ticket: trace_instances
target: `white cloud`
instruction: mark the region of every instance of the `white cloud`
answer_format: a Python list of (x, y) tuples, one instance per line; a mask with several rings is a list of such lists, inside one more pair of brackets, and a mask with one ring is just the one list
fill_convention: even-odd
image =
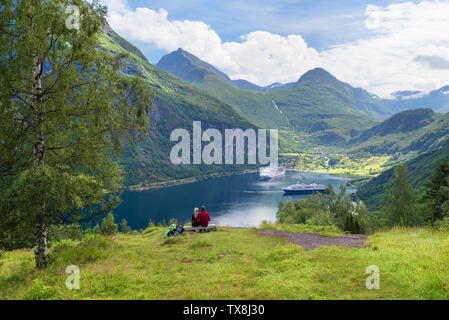
[(180, 47), (222, 70), (234, 79), (244, 79), (262, 85), (266, 85), (276, 82), (296, 81), (300, 75), (312, 68), (321, 65), (319, 54), (315, 49), (309, 47), (300, 35), (290, 35), (285, 37), (267, 32), (258, 31), (247, 34), (240, 37), (241, 42), (223, 42), (217, 33), (209, 26), (203, 22), (186, 20), (180, 21), (169, 21), (168, 12), (164, 9), (154, 10), (143, 8), (130, 9), (123, 0), (110, 0), (103, 2), (110, 8), (108, 20), (112, 28), (129, 40), (135, 40), (154, 44), (159, 48), (171, 52)]
[(382, 96), (386, 96), (396, 90), (412, 90), (429, 91), (440, 87), (449, 83), (449, 79), (447, 69), (443, 68), (438, 69), (421, 62), (418, 57), (423, 56), (438, 57), (442, 58), (449, 57), (449, 1), (424, 1), (419, 3), (408, 2), (399, 4), (393, 4), (386, 7), (368, 6), (366, 10), (366, 16), (365, 27), (376, 32), (375, 36), (369, 39), (343, 44), (321, 53), (322, 58), (328, 70), (343, 80), (350, 82), (368, 89)]
[(449, 58), (449, 0), (424, 1), (419, 3), (408, 2), (381, 7), (371, 5), (366, 8), (365, 28), (373, 32), (374, 36), (368, 39), (342, 44), (321, 52), (309, 47), (300, 35), (282, 36), (262, 31), (257, 31), (241, 36), (240, 42), (223, 42), (217, 33), (208, 25), (200, 21), (182, 20), (184, 21), (169, 20), (167, 10), (161, 9), (156, 11), (146, 8), (131, 9), (124, 0), (104, 0), (110, 11), (108, 21), (116, 31), (128, 39), (151, 43), (169, 52), (181, 47), (222, 70), (234, 79), (242, 78), (260, 85), (265, 85), (275, 82), (283, 82), (296, 81), (301, 74), (316, 66), (322, 66), (338, 78), (354, 85), (363, 87), (383, 97), (396, 90), (412, 90), (429, 91), (449, 83), (447, 70), (434, 68), (416, 58), (420, 56)]

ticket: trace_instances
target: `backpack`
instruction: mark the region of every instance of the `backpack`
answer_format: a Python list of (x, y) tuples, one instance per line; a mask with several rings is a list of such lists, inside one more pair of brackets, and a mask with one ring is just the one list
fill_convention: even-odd
[(184, 232), (184, 229), (182, 224), (177, 225), (173, 224), (171, 224), (167, 230), (163, 237), (176, 236)]

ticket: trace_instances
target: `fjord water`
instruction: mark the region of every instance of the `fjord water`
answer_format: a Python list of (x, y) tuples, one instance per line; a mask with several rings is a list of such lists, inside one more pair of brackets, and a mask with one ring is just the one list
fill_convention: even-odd
[(341, 184), (345, 184), (349, 179), (333, 175), (307, 173), (287, 171), (285, 176), (271, 181), (260, 181), (258, 173), (243, 174), (210, 179), (188, 184), (161, 189), (127, 192), (122, 195), (123, 202), (114, 212), (120, 222), (124, 217), (133, 229), (145, 229), (150, 219), (156, 223), (163, 220), (167, 222), (171, 218), (175, 218), (182, 224), (190, 221), (194, 207), (206, 206), (207, 210), (211, 215), (212, 223), (222, 226), (245, 227), (258, 227), (263, 220), (275, 221), (278, 201), (293, 200), (306, 197), (301, 195), (284, 195), (282, 188), (297, 182), (310, 183), (330, 184), (337, 190)]

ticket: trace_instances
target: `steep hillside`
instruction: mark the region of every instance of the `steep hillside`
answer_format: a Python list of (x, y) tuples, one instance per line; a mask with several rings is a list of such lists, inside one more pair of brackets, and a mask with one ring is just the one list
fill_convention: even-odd
[(199, 176), (226, 171), (243, 170), (237, 166), (216, 166), (198, 165), (192, 166), (184, 165), (174, 166), (169, 159), (169, 152), (175, 143), (169, 141), (170, 133), (177, 128), (184, 128), (191, 131), (193, 120), (201, 120), (203, 128), (213, 127), (222, 130), (229, 128), (252, 128), (256, 126), (247, 120), (232, 107), (226, 104), (172, 75), (150, 64), (141, 52), (107, 26), (101, 39), (103, 48), (114, 53), (127, 53), (126, 66), (122, 71), (127, 74), (138, 75), (147, 81), (149, 93), (154, 93), (156, 97), (153, 109), (150, 116), (151, 125), (149, 137), (144, 137), (142, 141), (132, 146), (128, 146), (124, 149), (122, 161), (127, 172), (126, 179), (126, 185), (143, 184), (171, 178), (178, 179), (194, 176)]
[[(410, 183), (419, 190), (422, 191), (425, 187), (425, 185), (434, 170), (440, 161), (449, 159), (449, 141), (446, 141), (440, 148), (419, 156), (406, 162), (409, 169), (409, 174), (408, 178)], [(390, 168), (378, 176), (367, 181), (359, 183), (359, 187), (357, 195), (370, 209), (377, 209), (381, 205), (385, 187), (391, 185), (391, 180), (393, 177), (394, 168)]]
[[(190, 83), (196, 87), (205, 91), (224, 102), (235, 107), (246, 117), (253, 122), (267, 128), (289, 128), (288, 119), (277, 110), (269, 97), (265, 96), (262, 92), (250, 90), (244, 90), (240, 89), (230, 80), (228, 76), (218, 70), (214, 67), (189, 53), (179, 48), (178, 50), (162, 57), (157, 66), (177, 76)], [(248, 82), (241, 83), (236, 82), (254, 88), (252, 84)]]
[(361, 131), (376, 124), (376, 120), (386, 117), (389, 113), (383, 106), (378, 99), (362, 89), (356, 89), (347, 84), (340, 81), (323, 69), (317, 68), (304, 74), (293, 87), (284, 90), (272, 91), (267, 93), (290, 120), (295, 130), (309, 132), (314, 134), (318, 143), (331, 145), (336, 144), (344, 145), (349, 138), (357, 136)]
[(190, 83), (202, 81), (206, 76), (212, 75), (218, 78), (220, 80), (230, 85), (234, 85), (228, 76), (211, 65), (186, 51), (181, 48), (171, 54), (164, 56), (155, 66), (181, 78)]
[(393, 155), (400, 159), (405, 158), (409, 158), (437, 148), (446, 140), (449, 135), (449, 114), (442, 114), (433, 112), (432, 109), (417, 109), (413, 110), (404, 111), (393, 116), (381, 123), (368, 130), (364, 131), (360, 136), (351, 140), (351, 144), (354, 146), (352, 151), (358, 153), (368, 153), (374, 155)]

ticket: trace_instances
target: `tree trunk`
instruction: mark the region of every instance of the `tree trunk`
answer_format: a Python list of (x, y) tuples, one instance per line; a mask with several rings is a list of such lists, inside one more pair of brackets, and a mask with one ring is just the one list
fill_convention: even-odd
[[(33, 144), (33, 155), (35, 168), (39, 170), (45, 166), (45, 131), (43, 115), (42, 94), (42, 62), (39, 53), (36, 51), (33, 61), (32, 69), (33, 73), (33, 86), (32, 90), (33, 94), (33, 122), (36, 129)], [(45, 200), (45, 194), (36, 207), (34, 213), (36, 224), (35, 234), (36, 240), (35, 255), (36, 267), (43, 268), (47, 266), (48, 259), (47, 238), (47, 230)], [(44, 191), (44, 182), (39, 177), (36, 181), (36, 185), (41, 187)]]

